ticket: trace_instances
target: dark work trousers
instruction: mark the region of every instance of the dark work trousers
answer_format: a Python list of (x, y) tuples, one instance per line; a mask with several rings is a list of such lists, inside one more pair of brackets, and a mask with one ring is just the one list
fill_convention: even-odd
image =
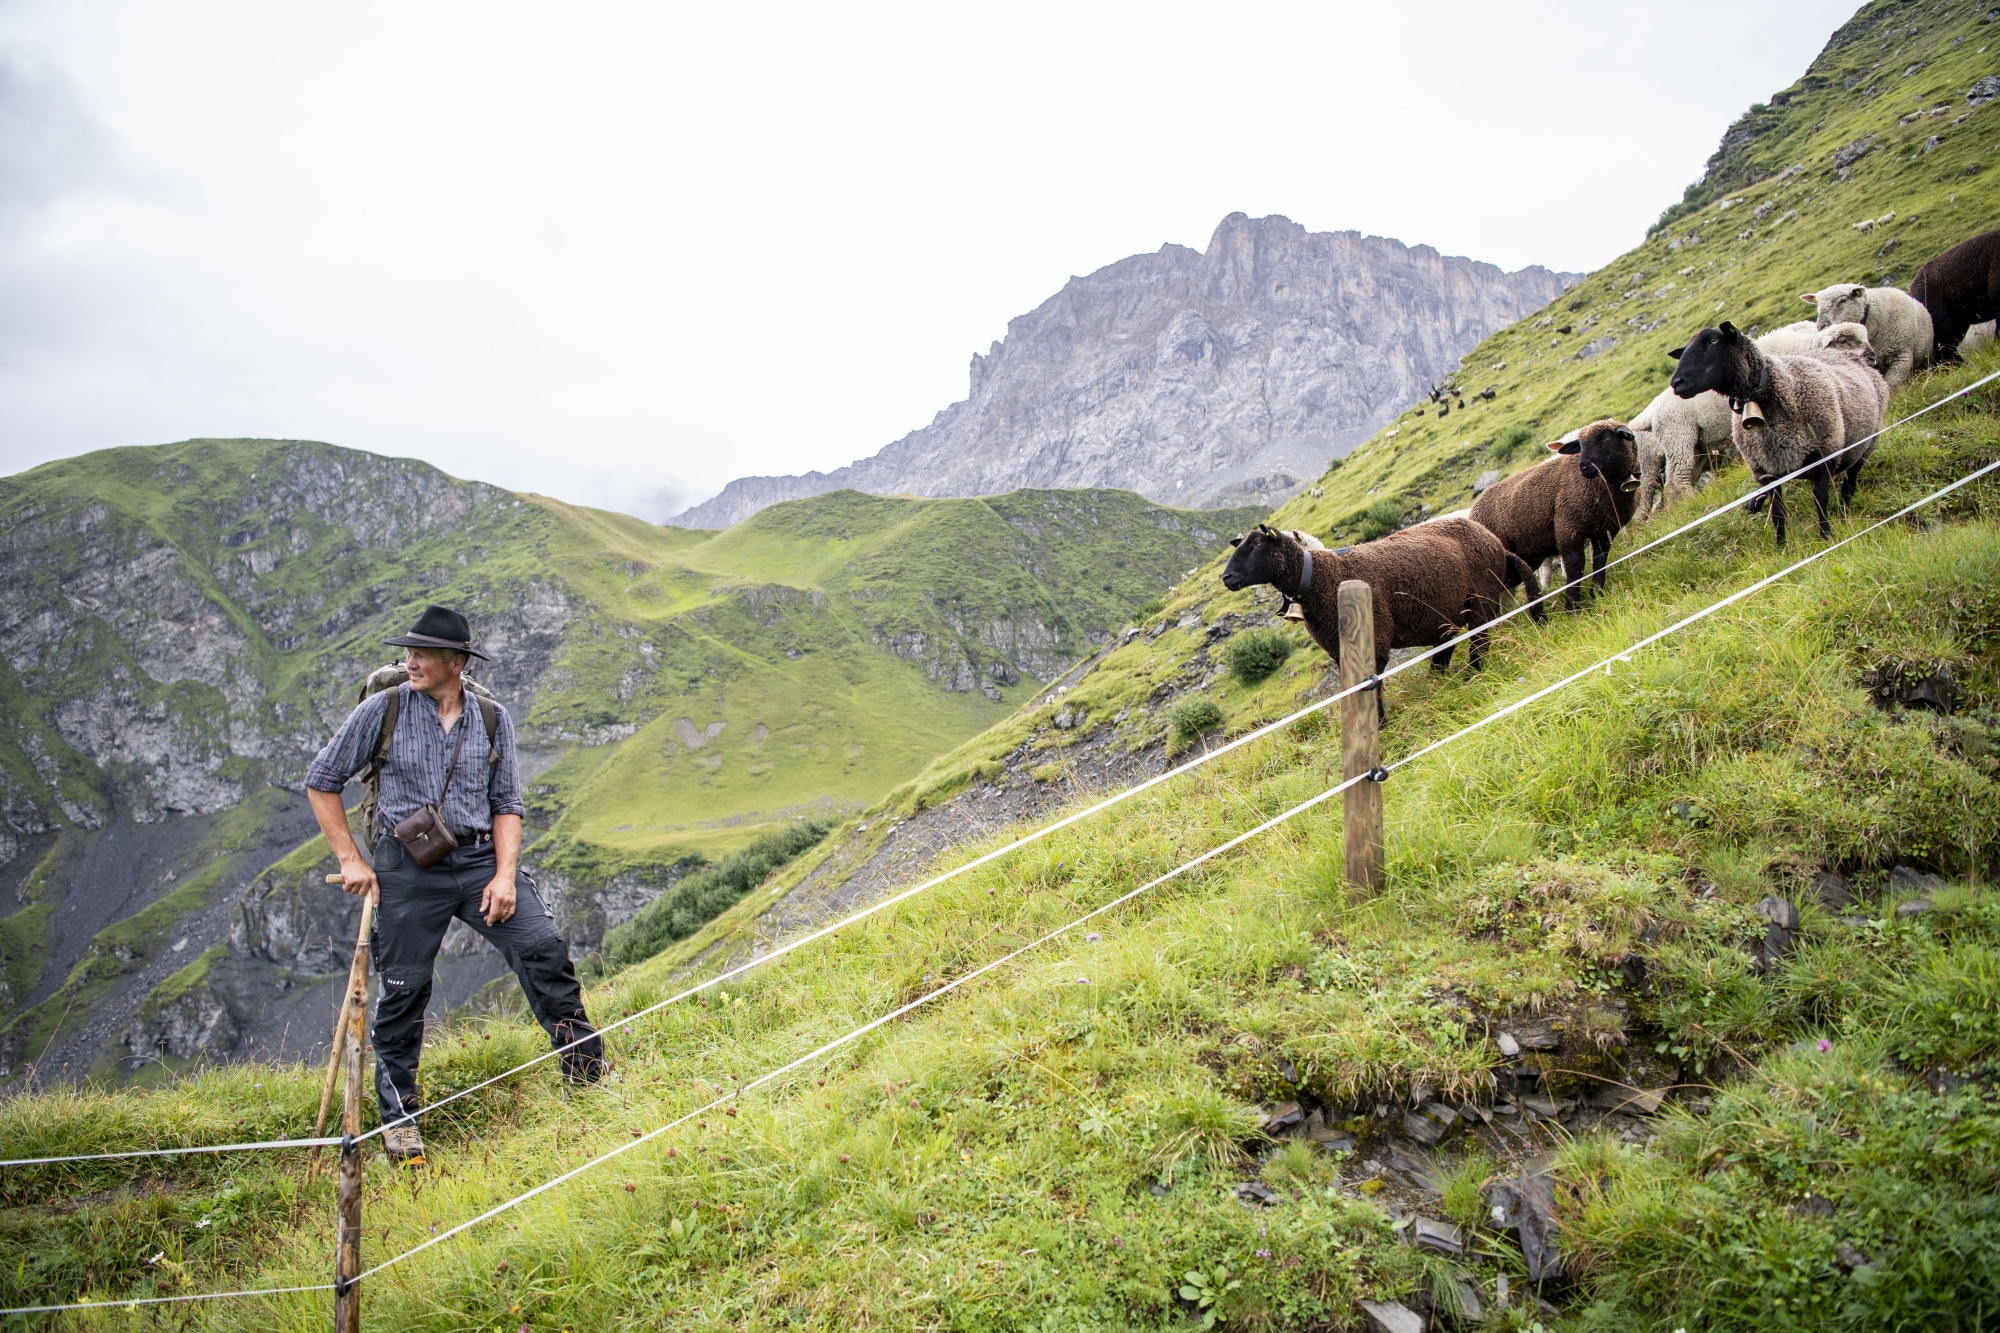
[(589, 1038), (559, 1058), (566, 1078), (593, 1082), (603, 1068), (601, 1044), (586, 1016), (580, 985), (565, 942), (528, 874), (518, 871), (516, 912), (504, 922), (489, 926), (479, 910), (482, 893), (495, 874), (496, 860), (492, 842), (461, 846), (428, 869), (419, 868), (395, 838), (384, 835), (376, 845), (374, 861), (380, 892), (370, 946), (380, 982), (371, 1036), (376, 1054), (376, 1083), (382, 1121), (387, 1124), (419, 1108), (417, 1078), (426, 1006), (431, 992), (435, 960), (451, 919), (460, 919), (499, 950), (520, 981), (530, 1008), (556, 1047)]

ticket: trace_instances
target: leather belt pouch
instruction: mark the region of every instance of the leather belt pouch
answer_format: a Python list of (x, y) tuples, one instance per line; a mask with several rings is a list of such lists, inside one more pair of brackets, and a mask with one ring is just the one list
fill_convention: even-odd
[(392, 834), (403, 846), (418, 868), (430, 868), (457, 848), (458, 842), (446, 826), (438, 809), (427, 805), (403, 819), (392, 829)]

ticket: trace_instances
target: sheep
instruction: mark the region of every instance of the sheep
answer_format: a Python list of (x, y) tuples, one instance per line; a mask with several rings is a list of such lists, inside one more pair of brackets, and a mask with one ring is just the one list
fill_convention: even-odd
[[(1260, 524), (1232, 542), (1234, 550), (1221, 575), (1224, 586), (1233, 592), (1252, 585), (1271, 584), (1303, 606), (1309, 634), (1336, 663), (1340, 660), (1337, 589), (1344, 580), (1359, 579), (1371, 587), (1376, 659), (1372, 670), (1379, 675), (1394, 648), (1446, 645), (1430, 655), (1433, 671), (1448, 668), (1453, 650), (1449, 643), (1462, 629), (1492, 620), (1511, 581), (1526, 583), (1530, 597), (1540, 597), (1532, 571), (1505, 549), (1495, 535), (1469, 519), (1450, 519), (1420, 524), (1374, 541), (1330, 551), (1305, 547), (1291, 535)], [(1474, 670), (1483, 668), (1489, 632), (1482, 631), (1471, 637), (1469, 653)]]
[(1787, 355), (1802, 354), (1818, 347), (1818, 326), (1811, 320), (1802, 320), (1767, 332), (1757, 337), (1757, 345), (1768, 355)]
[(1607, 418), (1581, 429), (1576, 439), (1551, 442), (1548, 447), (1559, 455), (1507, 478), (1485, 491), (1473, 505), (1473, 519), (1491, 530), (1526, 567), (1536, 565), (1558, 553), (1564, 564), (1566, 608), (1574, 612), (1580, 605), (1587, 543), (1594, 558), (1598, 589), (1604, 589), (1609, 548), (1614, 535), (1632, 520), (1641, 480), (1636, 433), (1624, 423)]
[[(1724, 393), (1735, 403), (1756, 404), (1762, 412), (1762, 426), (1753, 423), (1754, 414), (1738, 411), (1733, 440), (1760, 485), (1817, 463), (1810, 473), (1822, 539), (1831, 535), (1828, 509), (1831, 475), (1842, 473), (1841, 503), (1850, 503), (1862, 466), (1873, 450), (1890, 391), (1881, 374), (1849, 351), (1823, 350), (1792, 356), (1768, 356), (1729, 322), (1701, 330), (1682, 350), (1670, 386), (1684, 399), (1708, 391)], [(1781, 488), (1770, 491), (1772, 520), (1780, 547), (1785, 542), (1786, 522)]]
[[(1289, 537), (1305, 548), (1317, 551), (1325, 549), (1324, 543), (1315, 535), (1305, 530), (1282, 530), (1284, 536)], [(1303, 621), (1305, 617), (1302, 607), (1292, 598), (1281, 595), (1281, 604), (1279, 614), (1282, 619), (1293, 621)]]
[[(1890, 287), (1871, 288), (1857, 283), (1831, 285), (1815, 293), (1801, 293), (1801, 299), (1817, 309), (1816, 327), (1823, 332), (1837, 323), (1852, 322), (1864, 325), (1879, 368), (1891, 389), (1903, 383), (1916, 371), (1931, 364), (1933, 345), (1933, 320), (1924, 305), (1906, 292)], [(1760, 338), (1759, 346), (1768, 353), (1787, 350), (1766, 347)]]
[(1910, 278), (1908, 294), (1923, 304), (1932, 318), (1935, 362), (1956, 361), (1969, 327), (2000, 317), (2000, 229), (1976, 235), (1928, 261)]
[[(1664, 389), (1629, 423), (1639, 438), (1642, 483), (1635, 509), (1640, 517), (1649, 517), (1654, 510), (1691, 494), (1703, 471), (1715, 471), (1734, 452), (1731, 440), (1732, 420), (1727, 399), (1714, 393), (1687, 400), (1679, 399), (1670, 388)], [(1645, 459), (1656, 449), (1661, 461), (1658, 472), (1649, 472)]]
[(1824, 328), (1820, 335), (1820, 349), (1846, 353), (1857, 357), (1865, 364), (1880, 370), (1880, 364), (1870, 333), (1866, 325), (1852, 321), (1833, 323)]

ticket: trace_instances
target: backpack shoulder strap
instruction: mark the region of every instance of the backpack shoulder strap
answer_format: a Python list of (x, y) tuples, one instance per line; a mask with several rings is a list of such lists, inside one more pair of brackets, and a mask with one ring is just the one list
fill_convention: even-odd
[(364, 781), (371, 784), (378, 781), (389, 751), (399, 716), (403, 687), (399, 686), (386, 692), (387, 698), (376, 746), (370, 763), (363, 773)]
[(488, 761), (489, 767), (495, 767), (499, 763), (497, 749), (498, 707), (497, 702), (489, 695), (480, 691), (472, 696), (477, 702), (482, 719), (489, 749)]

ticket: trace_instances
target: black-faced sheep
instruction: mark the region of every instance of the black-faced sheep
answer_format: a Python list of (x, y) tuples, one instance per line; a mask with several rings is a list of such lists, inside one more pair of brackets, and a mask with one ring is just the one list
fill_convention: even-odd
[(1485, 491), (1473, 505), (1472, 518), (1493, 532), (1510, 552), (1531, 568), (1555, 554), (1562, 558), (1568, 588), (1564, 596), (1569, 610), (1580, 606), (1586, 544), (1595, 560), (1595, 576), (1600, 591), (1605, 585), (1609, 548), (1614, 535), (1632, 520), (1641, 481), (1638, 450), (1634, 430), (1620, 421), (1602, 420), (1582, 429), (1576, 439), (1552, 442), (1548, 447), (1560, 455), (1509, 477)]
[[(1843, 350), (1821, 350), (1795, 356), (1769, 356), (1729, 323), (1701, 330), (1682, 351), (1670, 385), (1683, 398), (1706, 392), (1724, 393), (1734, 405), (1754, 403), (1762, 410), (1763, 426), (1746, 425), (1745, 413), (1738, 410), (1733, 440), (1760, 485), (1815, 464), (1810, 474), (1822, 537), (1831, 535), (1828, 513), (1831, 476), (1842, 475), (1841, 502), (1850, 502), (1863, 464), (1873, 450), (1890, 392), (1880, 373), (1858, 356)], [(1772, 518), (1779, 545), (1785, 540), (1785, 514), (1781, 489), (1770, 491)]]
[[(1832, 285), (1818, 292), (1802, 294), (1801, 299), (1817, 308), (1817, 328), (1823, 331), (1836, 324), (1851, 322), (1865, 326), (1878, 368), (1892, 389), (1932, 362), (1933, 321), (1924, 305), (1905, 292), (1891, 287), (1870, 288), (1858, 283)], [(1766, 347), (1760, 338), (1759, 345), (1768, 353), (1785, 350)]]
[(1933, 323), (1935, 361), (1956, 360), (1969, 327), (2000, 316), (2000, 229), (1976, 235), (1926, 262), (1912, 277), (1907, 291), (1925, 306)]
[[(1468, 519), (1452, 518), (1423, 523), (1371, 542), (1332, 550), (1307, 548), (1292, 535), (1260, 524), (1232, 542), (1235, 549), (1221, 577), (1230, 592), (1261, 584), (1273, 585), (1303, 608), (1309, 634), (1337, 663), (1339, 656), (1337, 593), (1340, 582), (1356, 578), (1369, 584), (1372, 594), (1377, 673), (1384, 669), (1393, 648), (1445, 645), (1463, 629), (1493, 619), (1511, 582), (1526, 582), (1529, 597), (1540, 597), (1533, 572), (1508, 552), (1491, 532)], [(1469, 641), (1473, 668), (1483, 667), (1488, 635), (1482, 631)], [(1430, 656), (1433, 670), (1447, 668), (1453, 651), (1448, 646)]]

